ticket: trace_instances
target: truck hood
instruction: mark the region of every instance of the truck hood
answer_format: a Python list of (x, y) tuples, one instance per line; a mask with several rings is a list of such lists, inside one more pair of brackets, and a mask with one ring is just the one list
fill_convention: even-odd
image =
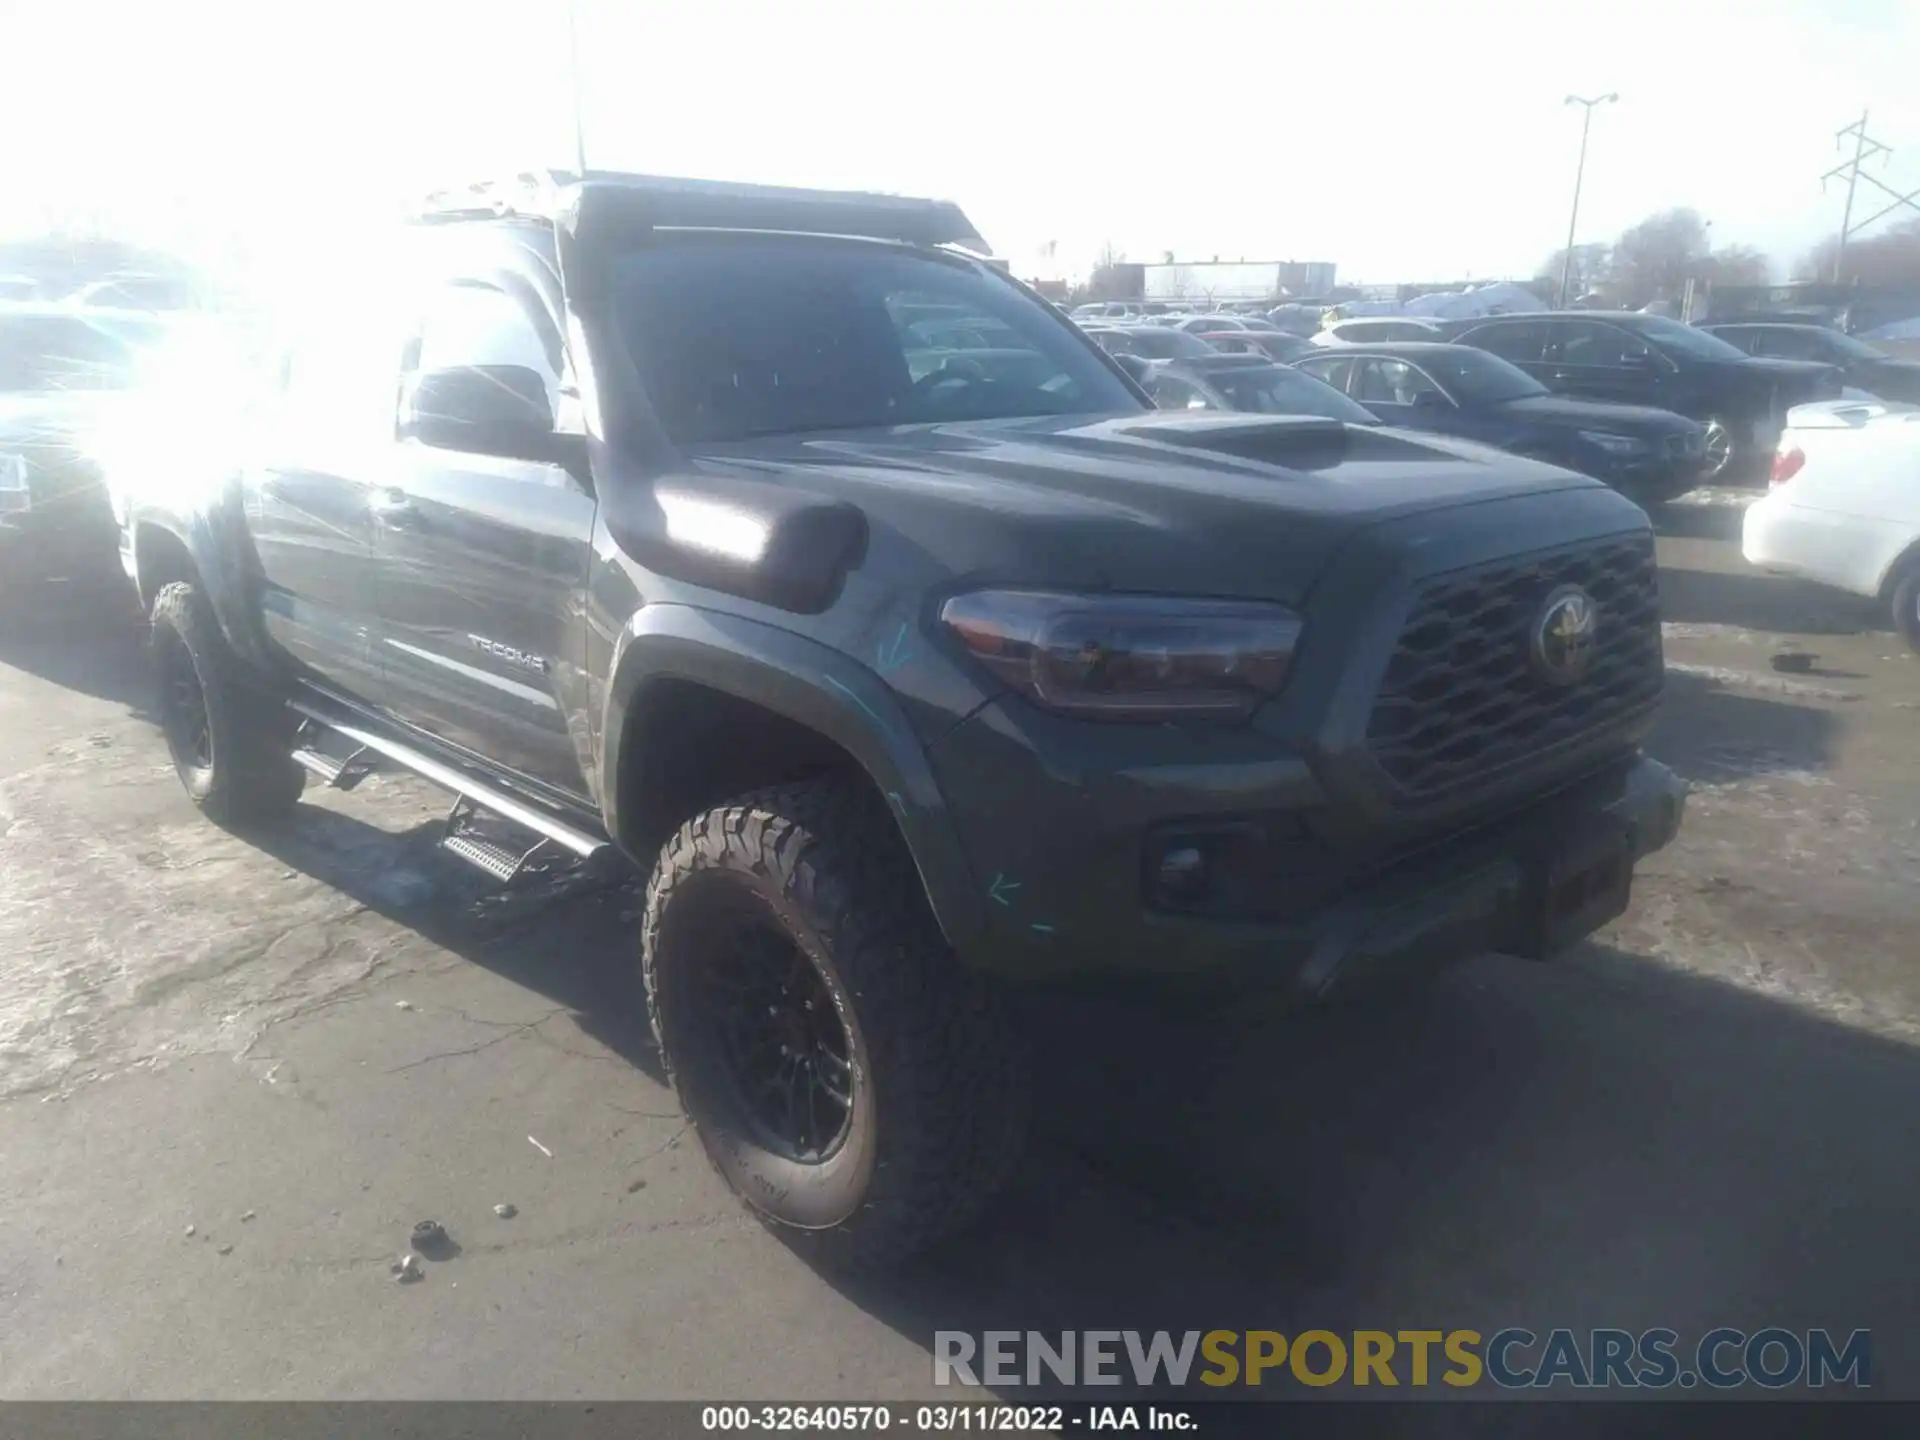
[[(701, 466), (745, 476), (775, 475), (782, 485), (855, 507), (955, 578), (1019, 582), (1040, 575), (1057, 585), (1298, 601), (1341, 543), (1367, 527), (1408, 515), (1556, 491), (1605, 491), (1597, 481), (1468, 442), (1312, 418), (1148, 412), (1111, 418), (1047, 417), (763, 439), (702, 451)], [(1621, 501), (1620, 529), (1643, 523), (1629, 502)]]

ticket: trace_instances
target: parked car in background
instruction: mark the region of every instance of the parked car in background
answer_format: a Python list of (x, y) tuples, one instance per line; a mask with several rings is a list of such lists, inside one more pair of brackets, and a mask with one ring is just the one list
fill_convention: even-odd
[(1114, 326), (1085, 326), (1086, 331), (1101, 348), (1114, 355), (1130, 355), (1153, 361), (1203, 357), (1219, 352), (1204, 339), (1170, 327), (1146, 324)]
[(1794, 407), (1779, 440), (1767, 495), (1745, 508), (1742, 551), (1750, 563), (1829, 585), (1888, 605), (1896, 628), (1913, 650), (1920, 651), (1920, 409), (1859, 402), (1823, 402)]
[(1707, 463), (1704, 426), (1666, 410), (1559, 397), (1523, 371), (1487, 352), (1461, 345), (1409, 342), (1322, 350), (1293, 363), (1296, 368), (1327, 383), (1389, 424), (1470, 439), (1599, 478), (1645, 506), (1657, 505), (1698, 486)]
[(1202, 331), (1197, 338), (1221, 353), (1255, 355), (1281, 363), (1287, 363), (1303, 355), (1313, 353), (1315, 348), (1307, 339), (1278, 330), (1248, 330), (1244, 331)]
[(1249, 317), (1220, 312), (1170, 317), (1166, 323), (1195, 334), (1210, 330), (1218, 332), (1231, 331), (1277, 331), (1278, 327), (1262, 317)]
[(1323, 417), (1354, 424), (1377, 425), (1381, 421), (1369, 411), (1305, 372), (1256, 357), (1218, 354), (1208, 357), (1161, 363), (1150, 368), (1140, 381), (1159, 408), (1177, 410), (1214, 410)]
[(1755, 323), (1742, 321), (1710, 324), (1698, 327), (1752, 356), (1811, 361), (1837, 366), (1845, 384), (1885, 400), (1920, 404), (1920, 361), (1892, 357), (1870, 344), (1827, 326), (1811, 323)]
[(1405, 316), (1391, 317), (1367, 317), (1337, 321), (1310, 337), (1313, 345), (1328, 347), (1352, 344), (1366, 344), (1445, 339), (1446, 322), (1432, 318)]
[(1584, 311), (1502, 315), (1451, 322), (1444, 337), (1497, 354), (1560, 394), (1652, 406), (1696, 419), (1706, 427), (1708, 464), (1703, 480), (1760, 480), (1789, 411), (1796, 404), (1840, 398), (1843, 381), (1832, 365), (1753, 357), (1705, 331), (1669, 318), (1636, 312)]
[(1296, 301), (1286, 301), (1266, 311), (1266, 318), (1280, 330), (1305, 339), (1321, 330), (1326, 306), (1320, 303)]
[(0, 576), (115, 576), (118, 533), (107, 497), (97, 444), (137, 377), (140, 352), (163, 337), (166, 328), (150, 315), (41, 302), (0, 304)]

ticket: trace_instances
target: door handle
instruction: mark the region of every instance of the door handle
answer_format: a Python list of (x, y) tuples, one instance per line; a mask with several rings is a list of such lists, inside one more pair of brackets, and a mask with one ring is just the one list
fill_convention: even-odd
[(368, 508), (375, 518), (384, 523), (395, 525), (407, 523), (417, 514), (411, 496), (402, 490), (390, 486), (375, 489), (369, 499)]

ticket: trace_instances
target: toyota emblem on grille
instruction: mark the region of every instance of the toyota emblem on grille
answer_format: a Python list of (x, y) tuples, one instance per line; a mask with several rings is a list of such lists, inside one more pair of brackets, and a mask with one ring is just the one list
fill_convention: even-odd
[(1587, 671), (1593, 657), (1598, 619), (1598, 605), (1586, 591), (1575, 585), (1565, 585), (1554, 590), (1542, 605), (1532, 629), (1530, 649), (1535, 669), (1546, 679), (1561, 686), (1574, 683)]

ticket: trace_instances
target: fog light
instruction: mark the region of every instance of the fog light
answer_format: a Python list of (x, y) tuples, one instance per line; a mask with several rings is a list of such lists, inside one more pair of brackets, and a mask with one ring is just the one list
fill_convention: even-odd
[(1210, 885), (1206, 853), (1198, 847), (1188, 845), (1169, 849), (1161, 855), (1155, 875), (1155, 889), (1158, 900), (1175, 905), (1192, 905), (1204, 898)]

